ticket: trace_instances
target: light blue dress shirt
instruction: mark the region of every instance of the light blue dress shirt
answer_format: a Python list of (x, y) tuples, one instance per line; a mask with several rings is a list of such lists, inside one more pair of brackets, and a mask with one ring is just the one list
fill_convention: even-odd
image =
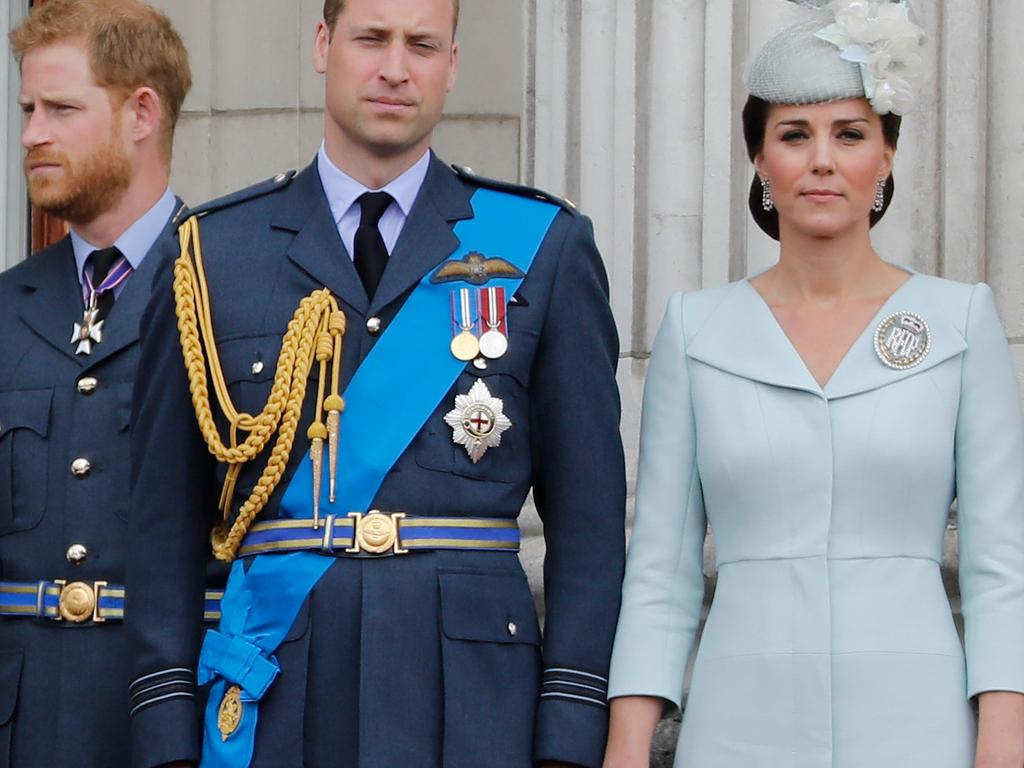
[(367, 192), (385, 191), (395, 199), (385, 211), (379, 222), (378, 227), (389, 254), (394, 248), (409, 213), (426, 176), (430, 160), (429, 150), (411, 167), (379, 190), (371, 190), (342, 171), (329, 159), (323, 142), (318, 152), (317, 165), (322, 185), (343, 243), (350, 257), (354, 258), (354, 237), (361, 218), (361, 209), (357, 201), (360, 196)]
[[(167, 225), (168, 221), (175, 212), (176, 197), (169, 186), (158, 201), (126, 230), (114, 243), (134, 269), (138, 269), (146, 256)], [(92, 252), (101, 249), (86, 240), (72, 228), (70, 233), (76, 265), (76, 269), (79, 282), (84, 285), (84, 272), (86, 259)], [(115, 289), (115, 297), (120, 295), (127, 283), (127, 280)]]

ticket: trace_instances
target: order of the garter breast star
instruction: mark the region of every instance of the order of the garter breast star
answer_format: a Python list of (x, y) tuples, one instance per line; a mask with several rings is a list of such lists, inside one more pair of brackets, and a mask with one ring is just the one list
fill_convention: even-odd
[(445, 415), (444, 420), (453, 430), (453, 442), (464, 446), (471, 460), (476, 463), (480, 460), (489, 448), (499, 447), (501, 440), (501, 435), (513, 425), (510, 420), (503, 412), (503, 401), (499, 398), (493, 397), (483, 380), (477, 380), (468, 393), (456, 395), (455, 407)]

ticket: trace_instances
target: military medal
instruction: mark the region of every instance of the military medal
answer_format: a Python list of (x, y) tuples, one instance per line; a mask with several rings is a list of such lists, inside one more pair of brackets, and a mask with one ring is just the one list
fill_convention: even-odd
[(453, 430), (453, 443), (464, 446), (471, 461), (475, 464), (481, 459), (489, 448), (494, 448), (500, 446), (502, 434), (512, 426), (510, 419), (503, 413), (503, 400), (492, 396), (483, 380), (477, 380), (466, 395), (456, 395), (455, 408), (445, 415), (444, 420)]
[(89, 306), (85, 309), (82, 322), (74, 324), (73, 332), (70, 342), (77, 345), (76, 354), (91, 355), (93, 344), (102, 342), (104, 320), (97, 320), (98, 311), (96, 307), (96, 296), (94, 292), (91, 299)]
[(94, 344), (102, 343), (104, 319), (98, 319), (99, 310), (97, 305), (99, 296), (115, 289), (126, 281), (134, 270), (123, 254), (112, 267), (107, 275), (98, 287), (94, 286), (89, 271), (85, 270), (82, 288), (85, 307), (82, 323), (75, 323), (70, 343), (77, 344), (76, 354), (90, 355)]
[(874, 346), (876, 353), (884, 365), (896, 370), (905, 370), (915, 367), (925, 359), (931, 348), (931, 337), (927, 323), (919, 315), (909, 312), (897, 312), (886, 317), (879, 325), (874, 334)]
[(479, 288), (479, 300), (482, 321), (486, 329), (480, 338), (479, 343), (480, 353), (486, 358), (494, 360), (503, 356), (508, 350), (507, 326), (506, 321), (505, 289), (501, 287)]
[(479, 342), (473, 331), (477, 323), (474, 302), (475, 297), (470, 288), (461, 288), (451, 292), (452, 310), (453, 337), (450, 347), (452, 353), (455, 358), (461, 361), (469, 362), (478, 356), (480, 352)]
[(218, 709), (218, 729), (221, 735), (222, 741), (226, 741), (238, 728), (241, 723), (243, 715), (243, 704), (241, 698), (241, 688), (237, 685), (232, 685), (226, 689)]

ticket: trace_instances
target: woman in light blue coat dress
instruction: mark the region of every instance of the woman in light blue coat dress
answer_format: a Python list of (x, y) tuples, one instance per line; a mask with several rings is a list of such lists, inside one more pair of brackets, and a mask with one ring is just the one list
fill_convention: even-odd
[[(841, 0), (770, 42), (751, 66), (744, 129), (756, 172), (750, 206), (759, 224), (781, 242), (779, 263), (750, 280), (672, 298), (654, 347), (645, 392), (636, 518), (610, 675), (611, 721), (606, 768), (647, 766), (652, 734), (666, 701), (681, 706), (687, 661), (696, 637), (704, 593), (702, 549), (708, 522), (715, 536), (718, 586), (697, 653), (675, 764), (679, 768), (1020, 768), (1024, 763), (1024, 442), (1018, 387), (990, 289), (910, 273), (883, 261), (870, 245), (869, 228), (885, 211), (893, 190), (891, 172), (900, 118), (913, 99), (922, 35), (903, 3)], [(955, 628), (939, 571), (947, 514), (955, 498), (958, 508), (964, 647)]]

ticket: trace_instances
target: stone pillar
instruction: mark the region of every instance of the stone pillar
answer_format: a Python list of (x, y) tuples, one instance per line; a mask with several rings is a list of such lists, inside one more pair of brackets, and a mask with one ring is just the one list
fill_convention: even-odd
[[(0, 269), (12, 266), (27, 255), (27, 206), (22, 164), (23, 155), (20, 140), (22, 118), (17, 103), (19, 80), (17, 68), (10, 53), (9, 47), (5, 46), (4, 56), (0, 56), (0, 95), (4, 99), (0, 109), (0, 194), (0, 245), (3, 249), (0, 259)], [(0, 39), (6, 42), (9, 31), (17, 24), (27, 11), (28, 0), (13, 0), (0, 6)]]
[[(989, 172), (986, 182), (984, 218), (977, 217), (984, 225), (985, 238), (978, 238), (986, 244), (985, 277), (993, 286), (1001, 316), (1009, 334), (1021, 378), (1024, 384), (1024, 255), (1021, 250), (1024, 239), (1024, 107), (1021, 98), (1021, 84), (1024, 80), (1024, 60), (1020, 53), (1021, 41), (1024, 37), (1024, 8), (1012, 0), (995, 0), (990, 5), (988, 72), (990, 76), (987, 105), (987, 150), (977, 158), (978, 165), (986, 164)], [(953, 71), (956, 77), (970, 79), (971, 71), (963, 72), (958, 68)], [(968, 209), (959, 214), (966, 218), (977, 215), (976, 209)]]

